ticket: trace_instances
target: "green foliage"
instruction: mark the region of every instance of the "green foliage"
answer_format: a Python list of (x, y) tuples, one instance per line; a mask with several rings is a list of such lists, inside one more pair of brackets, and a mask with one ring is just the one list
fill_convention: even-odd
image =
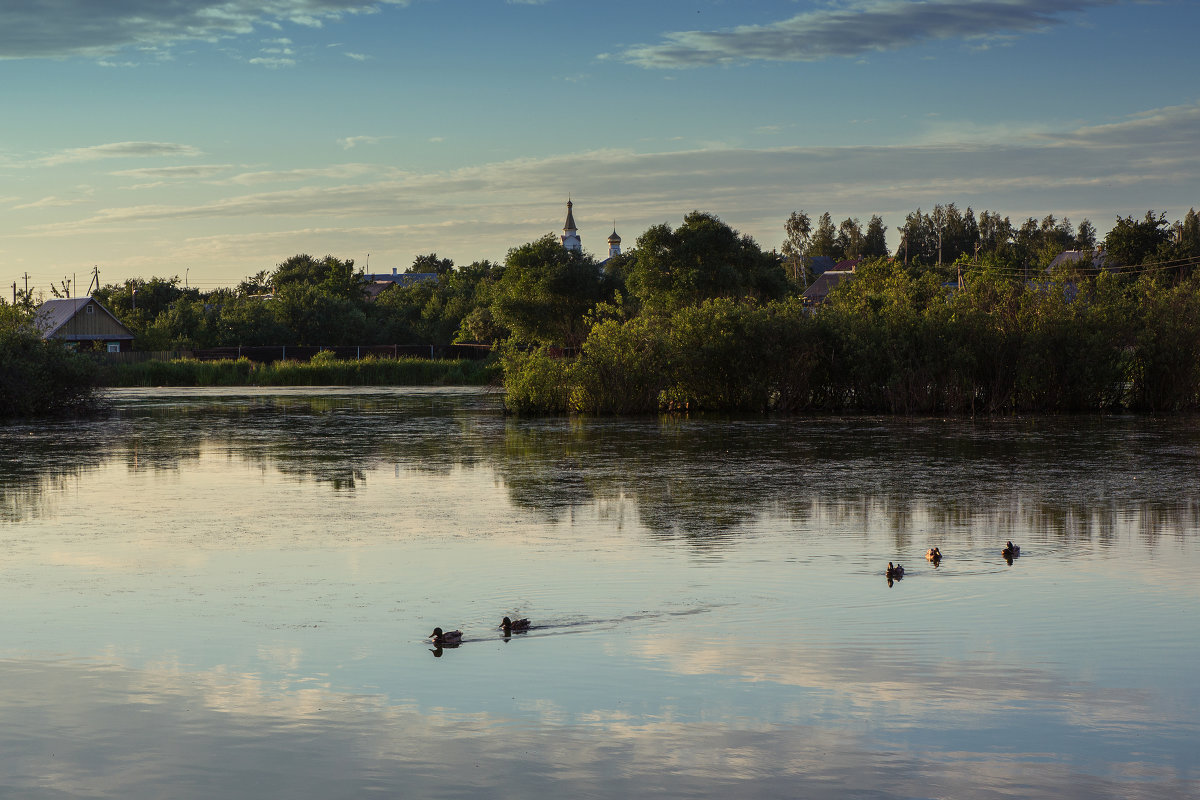
[(503, 353), (501, 361), (503, 369), (505, 390), (505, 406), (510, 412), (518, 414), (559, 414), (567, 412), (570, 407), (571, 387), (568, 381), (568, 374), (571, 362), (555, 353), (549, 347), (543, 346), (530, 351), (510, 348)]
[(1141, 265), (1158, 253), (1160, 247), (1167, 243), (1170, 235), (1169, 226), (1164, 213), (1157, 216), (1150, 209), (1142, 220), (1136, 221), (1130, 216), (1119, 218), (1104, 240), (1105, 251), (1111, 264), (1118, 266), (1132, 266)]
[[(669, 361), (668, 342), (660, 319), (642, 316), (623, 322), (618, 319), (609, 319), (598, 322), (593, 326), (578, 358), (570, 367), (571, 390), (568, 403), (571, 410), (593, 414), (638, 414), (658, 410), (660, 395), (667, 386)], [(517, 410), (537, 408), (530, 396)]]
[(33, 328), (31, 311), (19, 306), (15, 308), (0, 300), (0, 419), (67, 415), (89, 411), (96, 405), (97, 371), (95, 363), (85, 356), (69, 351), (63, 343), (56, 341), (43, 341)]
[(329, 351), (323, 351), (308, 362), (286, 361), (258, 364), (247, 359), (208, 361), (185, 359), (110, 365), (103, 369), (103, 382), (110, 386), (242, 386), (246, 385), (299, 386), (338, 385), (357, 386), (478, 385), (486, 385), (498, 379), (497, 363), (467, 360), (389, 359), (369, 357), (357, 360), (340, 360)]
[(695, 211), (685, 217), (683, 225), (673, 231), (666, 223), (649, 228), (637, 241), (635, 262), (630, 265), (626, 279), (629, 292), (650, 313), (660, 313), (717, 297), (770, 299), (782, 297), (787, 289), (786, 275), (776, 255), (762, 252), (752, 238), (740, 234), (713, 215)]
[(301, 254), (292, 257), (279, 264), (271, 276), (271, 284), (277, 292), (286, 287), (298, 285), (320, 290), (320, 294), (327, 294), (345, 300), (362, 300), (364, 279), (362, 270), (355, 270), (353, 259), (344, 261), (329, 255), (319, 260), (307, 254)]
[(525, 343), (577, 347), (587, 334), (586, 314), (599, 303), (611, 300), (615, 289), (592, 258), (577, 251), (564, 248), (553, 236), (548, 235), (538, 240), (513, 249), (508, 254), (503, 272), (494, 285), (491, 295), (491, 312), (496, 323), (510, 330), (514, 338)]

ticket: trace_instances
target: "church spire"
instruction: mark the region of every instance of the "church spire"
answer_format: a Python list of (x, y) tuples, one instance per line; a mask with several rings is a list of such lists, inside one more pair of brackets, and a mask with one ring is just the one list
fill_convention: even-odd
[(621, 237), (617, 234), (614, 220), (614, 226), (612, 234), (608, 237), (609, 251), (609, 257), (611, 258), (620, 255), (620, 251)]
[(568, 198), (567, 207), (567, 215), (563, 230), (563, 234), (561, 238), (562, 246), (569, 250), (582, 250), (581, 239), (578, 234), (572, 212), (573, 205), (572, 201)]

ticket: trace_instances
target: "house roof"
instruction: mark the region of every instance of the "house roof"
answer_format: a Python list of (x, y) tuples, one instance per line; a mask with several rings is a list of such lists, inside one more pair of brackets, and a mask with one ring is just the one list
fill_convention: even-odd
[(1049, 270), (1064, 264), (1086, 261), (1090, 255), (1093, 268), (1102, 269), (1106, 267), (1106, 260), (1104, 250), (1089, 251), (1073, 250), (1065, 250), (1053, 259), (1046, 269)]
[(36, 329), (43, 338), (50, 338), (68, 323), (88, 304), (93, 304), (125, 332), (105, 337), (111, 339), (135, 339), (134, 334), (109, 311), (91, 297), (82, 298), (63, 298), (44, 301), (35, 312), (34, 325)]
[(807, 301), (813, 303), (819, 303), (825, 300), (830, 291), (843, 281), (852, 277), (854, 272), (848, 270), (844, 271), (828, 270), (817, 277), (810, 286), (805, 289), (801, 296)]
[(836, 268), (836, 263), (831, 257), (825, 256), (813, 256), (807, 258), (807, 265), (812, 273), (818, 275)]

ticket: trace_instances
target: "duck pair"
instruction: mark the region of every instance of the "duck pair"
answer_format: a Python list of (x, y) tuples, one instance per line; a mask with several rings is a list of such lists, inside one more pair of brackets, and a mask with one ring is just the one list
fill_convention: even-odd
[(927, 561), (933, 562), (937, 562), (941, 560), (942, 556), (940, 549), (938, 547), (934, 547), (927, 550), (926, 557)]
[(1011, 559), (1020, 555), (1020, 546), (1014, 545), (1011, 541), (1007, 541), (1005, 548), (1002, 551), (1002, 556), (1007, 559)]
[[(459, 645), (463, 639), (463, 634), (461, 630), (444, 631), (439, 627), (435, 627), (430, 637), (435, 646)], [(529, 630), (531, 624), (529, 619), (521, 619), (513, 620), (506, 616), (498, 627), (503, 631), (505, 636), (510, 636), (515, 632), (521, 632)]]
[(905, 570), (903, 566), (898, 564), (894, 565), (889, 561), (887, 571), (887, 577), (890, 579), (897, 580), (903, 578)]

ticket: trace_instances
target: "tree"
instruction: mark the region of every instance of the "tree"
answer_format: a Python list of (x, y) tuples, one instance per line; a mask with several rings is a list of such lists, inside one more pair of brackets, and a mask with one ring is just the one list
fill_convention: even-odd
[(492, 314), (496, 323), (508, 328), (520, 341), (576, 347), (585, 339), (588, 325), (584, 315), (597, 304), (612, 299), (613, 288), (604, 276), (593, 258), (575, 250), (568, 250), (551, 234), (513, 249), (508, 253), (502, 275), (495, 285), (491, 301)]
[(848, 218), (840, 223), (835, 241), (836, 247), (842, 257), (852, 259), (863, 255), (865, 237), (858, 219)]
[(435, 252), (427, 255), (420, 255), (415, 258), (412, 266), (405, 271), (409, 274), (436, 274), (440, 276), (448, 274), (454, 270), (454, 262), (448, 258), (439, 258)]
[(1003, 253), (1009, 249), (1015, 234), (1012, 224), (1007, 216), (1002, 218), (999, 213), (989, 212), (985, 210), (979, 216), (978, 227), (981, 250), (985, 254), (990, 252)]
[(873, 214), (864, 235), (862, 256), (869, 258), (887, 257), (888, 253), (886, 238), (887, 227), (883, 225), (882, 217)]
[(1150, 209), (1142, 220), (1136, 221), (1130, 216), (1118, 219), (1104, 240), (1105, 251), (1110, 263), (1119, 266), (1138, 266), (1158, 253), (1160, 247), (1170, 240), (1170, 227), (1164, 213), (1157, 216)]
[(810, 219), (806, 212), (801, 210), (792, 212), (785, 224), (785, 232), (787, 237), (782, 247), (782, 251), (785, 261), (789, 278), (793, 281), (799, 283), (807, 283), (807, 277), (804, 262), (807, 255), (812, 227)]
[(743, 235), (712, 214), (694, 211), (685, 217), (683, 224), (675, 230), (665, 223), (650, 228), (638, 239), (635, 250), (636, 258), (628, 267), (626, 280), (628, 289), (643, 306), (655, 311), (664, 311), (698, 303), (706, 299), (720, 297), (765, 299), (782, 297), (787, 291), (787, 278), (777, 256), (763, 252), (751, 237)]
[(330, 255), (319, 260), (307, 254), (298, 254), (279, 264), (271, 276), (271, 284), (277, 291), (285, 286), (298, 284), (317, 287), (330, 294), (344, 299), (361, 301), (363, 297), (364, 275), (361, 270), (355, 271), (353, 259), (343, 261)]
[(831, 258), (835, 260), (841, 260), (843, 253), (838, 247), (837, 232), (829, 212), (825, 212), (820, 217), (816, 227), (811, 236), (808, 249), (806, 254), (810, 257), (817, 257), (822, 256)]
[(1075, 249), (1082, 250), (1094, 250), (1096, 245), (1096, 229), (1086, 217), (1078, 225), (1074, 238), (1074, 243)]

